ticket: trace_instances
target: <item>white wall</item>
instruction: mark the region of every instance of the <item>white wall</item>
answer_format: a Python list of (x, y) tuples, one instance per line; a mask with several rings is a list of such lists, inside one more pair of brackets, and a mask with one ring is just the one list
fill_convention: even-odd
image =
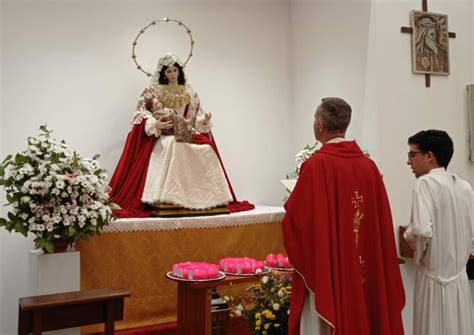
[[(281, 136), (286, 127), (287, 92), (289, 85), (287, 79), (287, 7), (284, 1), (273, 2), (270, 7), (266, 1), (245, 2), (245, 7), (234, 1), (222, 2), (182, 1), (177, 4), (166, 2), (145, 2), (141, 9), (136, 2), (86, 1), (36, 1), (22, 2), (6, 1), (4, 21), (5, 31), (5, 81), (10, 84), (4, 88), (6, 110), (16, 109), (16, 115), (7, 112), (5, 122), (11, 123), (4, 136), (13, 135), (11, 150), (19, 150), (24, 144), (23, 137), (35, 132), (38, 125), (47, 122), (58, 137), (63, 138), (72, 146), (85, 155), (101, 153), (103, 166), (112, 172), (120, 154), (132, 113), (142, 89), (148, 84), (148, 79), (135, 69), (131, 59), (131, 43), (138, 30), (153, 19), (165, 16), (181, 18), (192, 29), (196, 42), (195, 51), (187, 72), (190, 81), (200, 95), (204, 108), (213, 114), (218, 145), (237, 194), (241, 198), (248, 198), (260, 204), (278, 204), (283, 194), (282, 188), (274, 182), (271, 172), (256, 168), (264, 166), (276, 172), (285, 173), (283, 154), (269, 149), (278, 147), (288, 153), (287, 145)], [(139, 54), (152, 72), (158, 56), (169, 50), (186, 54), (186, 40), (176, 46), (167, 41), (159, 45), (160, 34), (152, 32), (150, 42), (157, 44), (151, 55), (144, 52)], [(18, 108), (18, 94), (27, 92), (35, 110), (34, 114), (27, 108)], [(263, 193), (261, 185), (272, 188), (273, 192)], [(246, 161), (237, 154), (246, 150)], [(245, 17), (247, 24), (234, 24)], [(263, 136), (262, 123), (267, 129)], [(22, 130), (16, 130), (22, 121)]]
[[(380, 164), (391, 202), (395, 227), (409, 224), (411, 192), (415, 179), (406, 164), (407, 138), (422, 129), (435, 128), (446, 130), (452, 136), (455, 146), (455, 153), (449, 169), (468, 179), (472, 184), (473, 169), (468, 160), (468, 120), (466, 91), (465, 87), (472, 79), (471, 25), (472, 21), (470, 1), (457, 1), (453, 2), (429, 1), (429, 11), (449, 14), (449, 30), (457, 33), (457, 39), (450, 39), (451, 74), (449, 77), (431, 76), (431, 88), (426, 88), (424, 84), (424, 76), (411, 74), (410, 43), (410, 36), (399, 32), (399, 25), (410, 25), (408, 12), (419, 7), (419, 1), (413, 0), (400, 3), (377, 1), (376, 5), (377, 19), (376, 30), (377, 60), (377, 99), (381, 121), (379, 125), (380, 133), (380, 147), (388, 149), (381, 151)], [(411, 319), (412, 315), (414, 271), (413, 265), (410, 261), (407, 265), (401, 267), (407, 296), (407, 306), (404, 313), (407, 332), (411, 330)]]
[[(450, 169), (474, 182), (474, 170), (468, 162), (466, 84), (473, 82), (474, 10), (470, 0), (444, 1), (429, 0), (429, 10), (449, 14), (449, 27), (458, 37), (450, 40), (451, 73), (449, 77), (431, 76), (432, 88), (424, 88), (424, 76), (411, 74), (410, 35), (400, 33), (400, 26), (409, 26), (409, 11), (420, 8), (420, 0), (303, 0), (153, 1), (3, 0), (1, 9), (2, 49), (1, 67), (0, 156), (24, 149), (26, 136), (36, 133), (38, 126), (45, 122), (62, 138), (83, 155), (102, 154), (101, 164), (112, 173), (122, 149), (131, 114), (147, 79), (135, 70), (130, 59), (131, 43), (138, 30), (153, 19), (165, 16), (181, 18), (192, 30), (197, 46), (187, 69), (188, 76), (200, 96), (205, 109), (213, 114), (217, 142), (237, 195), (260, 204), (279, 205), (284, 193), (277, 180), (293, 169), (294, 154), (306, 144), (313, 142), (312, 123), (314, 110), (321, 98), (327, 96), (342, 96), (351, 103), (355, 114), (347, 137), (358, 139), (362, 147), (370, 151), (382, 171), (390, 198), (396, 231), (409, 220), (411, 190), (415, 180), (406, 164), (407, 137), (419, 130), (433, 127), (446, 129), (455, 140), (455, 154)], [(13, 334), (16, 327), (16, 306), (18, 297), (26, 294), (26, 250), (32, 246), (32, 241), (0, 230), (0, 334)], [(146, 35), (149, 42), (142, 51), (144, 65), (153, 67), (157, 56), (166, 51), (185, 53), (182, 36), (165, 27), (165, 35)], [(404, 319), (407, 334), (411, 334), (413, 276), (414, 266), (409, 262), (401, 266), (407, 298)]]
[(362, 109), (367, 62), (367, 58), (370, 0), (335, 0), (327, 1), (293, 0), (291, 4), (290, 18), (291, 22), (291, 45), (292, 107), (290, 111), (293, 124), (294, 139), (293, 144), (293, 151), (297, 152), (306, 144), (314, 143), (314, 136), (312, 126), (315, 110), (321, 99), (330, 96), (338, 96), (347, 100), (355, 110), (348, 136), (359, 138), (363, 132), (361, 128), (363, 118)]
[[(100, 153), (102, 165), (112, 174), (121, 152), (138, 97), (150, 81), (134, 68), (131, 58), (131, 44), (139, 30), (154, 19), (166, 16), (180, 19), (191, 28), (196, 42), (194, 56), (186, 69), (188, 78), (199, 94), (204, 108), (213, 114), (216, 140), (237, 196), (260, 205), (281, 205), (285, 192), (279, 181), (293, 166), (289, 140), (290, 124), (288, 115), (290, 82), (288, 78), (288, 3), (282, 0), (236, 1), (107, 1), (58, 1), (36, 0), (24, 1), (2, 0), (3, 9), (1, 18), (2, 36), (2, 117), (0, 141), (4, 143), (2, 155), (24, 149), (27, 136), (36, 134), (40, 124), (47, 123), (56, 137), (62, 139), (84, 156)], [(18, 296), (28, 295), (26, 281), (26, 251), (33, 246), (31, 240), (0, 230), (0, 267), (3, 271), (0, 287), (1, 301), (0, 334), (15, 334)], [(153, 71), (158, 57), (168, 51), (184, 55), (187, 49), (186, 36), (167, 26), (161, 26), (143, 37), (149, 44), (140, 44), (143, 64)]]
[[(3, 157), (3, 135), (2, 137), (3, 131), (3, 102), (2, 104), (3, 96), (3, 91), (2, 89), (3, 85), (3, 81), (2, 68), (0, 65), (0, 157)], [(0, 302), (4, 300), (3, 286), (1, 283), (3, 283), (3, 268), (1, 265), (3, 258), (4, 253), (3, 246), (3, 233), (0, 237)], [(3, 188), (0, 191), (0, 206), (3, 207), (3, 201), (4, 197)], [(3, 57), (3, 47), (1, 42), (0, 45), (0, 62)], [(0, 0), (0, 18), (3, 11), (3, 4)], [(2, 314), (4, 308), (2, 304), (0, 304), (0, 315), (4, 315)], [(0, 23), (0, 36), (2, 36), (3, 27)], [(0, 216), (3, 217), (4, 211), (0, 209)]]

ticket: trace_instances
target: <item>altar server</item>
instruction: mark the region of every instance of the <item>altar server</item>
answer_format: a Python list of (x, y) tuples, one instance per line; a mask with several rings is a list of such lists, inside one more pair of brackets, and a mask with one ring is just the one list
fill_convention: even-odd
[(473, 233), (473, 196), (470, 184), (456, 175), (446, 170), (453, 155), (453, 142), (445, 131), (437, 130), (428, 130), (419, 132), (408, 139), (409, 150), (407, 162), (417, 179), (413, 193), (411, 220), (410, 224), (404, 235), (405, 238), (414, 251), (414, 258), (417, 268), (414, 291), (414, 322), (413, 334), (420, 335), (430, 334), (445, 335), (452, 334), (461, 335), (474, 334), (473, 313), (469, 283), (466, 271), (466, 265), (470, 256)]

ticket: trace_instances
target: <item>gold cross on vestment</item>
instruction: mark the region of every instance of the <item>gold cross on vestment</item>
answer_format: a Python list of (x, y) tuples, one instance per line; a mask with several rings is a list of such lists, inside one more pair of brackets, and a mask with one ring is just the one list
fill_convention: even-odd
[(352, 203), (356, 209), (360, 207), (360, 203), (364, 202), (363, 201), (363, 196), (359, 196), (357, 191), (354, 192), (354, 197), (352, 197)]

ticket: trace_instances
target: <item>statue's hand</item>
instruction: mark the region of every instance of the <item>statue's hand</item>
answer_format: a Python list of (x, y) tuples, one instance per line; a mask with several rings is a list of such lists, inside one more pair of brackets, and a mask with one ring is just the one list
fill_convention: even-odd
[(161, 130), (164, 129), (169, 129), (173, 127), (173, 122), (167, 115), (163, 115), (159, 117), (156, 122), (155, 125), (156, 128)]
[(211, 113), (206, 112), (204, 113), (203, 113), (201, 117), (202, 123), (204, 125), (206, 125), (208, 123), (211, 118)]

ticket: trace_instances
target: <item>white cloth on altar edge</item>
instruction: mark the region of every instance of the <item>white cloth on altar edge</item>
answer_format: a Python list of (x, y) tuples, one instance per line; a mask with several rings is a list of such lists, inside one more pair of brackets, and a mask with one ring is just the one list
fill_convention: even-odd
[(208, 216), (186, 217), (162, 218), (153, 217), (145, 218), (124, 218), (115, 220), (109, 225), (102, 228), (100, 233), (117, 233), (139, 231), (161, 231), (185, 229), (199, 229), (237, 226), (277, 222), (281, 222), (286, 212), (283, 207), (263, 206), (257, 206), (253, 210), (227, 214)]

